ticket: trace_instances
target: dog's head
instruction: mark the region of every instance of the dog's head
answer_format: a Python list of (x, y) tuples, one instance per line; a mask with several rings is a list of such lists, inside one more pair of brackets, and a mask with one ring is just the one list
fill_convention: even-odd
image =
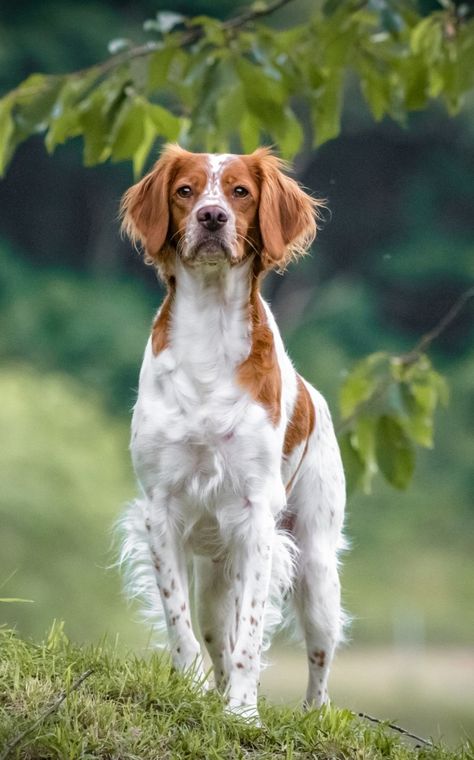
[(169, 144), (149, 174), (125, 193), (122, 202), (123, 228), (132, 240), (142, 245), (150, 262), (154, 263), (166, 280), (173, 274), (176, 253), (189, 267), (224, 264), (234, 266), (249, 257), (255, 256), (258, 272), (274, 268), (283, 269), (292, 258), (304, 252), (316, 235), (315, 215), (322, 204), (305, 193), (297, 183), (282, 172), (283, 163), (266, 148), (261, 148), (249, 155), (195, 154)]

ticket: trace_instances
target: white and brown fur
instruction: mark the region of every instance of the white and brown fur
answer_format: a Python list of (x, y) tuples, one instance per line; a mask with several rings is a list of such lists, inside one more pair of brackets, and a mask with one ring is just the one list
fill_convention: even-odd
[(126, 534), (123, 551), (132, 593), (147, 596), (155, 614), (165, 619), (173, 663), (180, 670), (192, 669), (196, 679), (203, 679), (201, 646), (190, 615), (189, 568), (196, 587), (196, 606), (200, 632), (212, 660), (216, 685), (225, 696), (229, 710), (256, 717), (261, 654), (268, 633), (280, 623), (284, 598), (291, 600), (305, 639), (309, 673), (306, 704), (318, 706), (326, 702), (329, 667), (343, 630), (336, 554), (341, 547), (345, 493), (343, 468), (329, 412), (322, 395), (298, 375), (286, 353), (271, 311), (259, 293), (262, 277), (272, 268), (283, 269), (290, 259), (302, 254), (315, 235), (318, 203), (282, 172), (282, 163), (265, 148), (248, 155), (192, 154), (176, 146), (168, 146), (150, 173), (125, 194), (122, 205), (124, 229), (135, 243), (139, 241), (167, 286), (167, 294), (156, 317), (144, 355), (132, 425), (131, 454), (142, 494), (130, 507), (123, 521)]

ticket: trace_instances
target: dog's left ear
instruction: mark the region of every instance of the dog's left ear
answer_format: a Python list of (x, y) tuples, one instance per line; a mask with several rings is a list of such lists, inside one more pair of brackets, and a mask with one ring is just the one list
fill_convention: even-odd
[(282, 170), (284, 164), (266, 148), (260, 148), (250, 156), (260, 178), (259, 228), (263, 246), (261, 256), (264, 269), (284, 269), (292, 259), (304, 254), (316, 235), (317, 231), (316, 219), (318, 215), (318, 209), (325, 204), (311, 197), (299, 186), (297, 182), (284, 174)]

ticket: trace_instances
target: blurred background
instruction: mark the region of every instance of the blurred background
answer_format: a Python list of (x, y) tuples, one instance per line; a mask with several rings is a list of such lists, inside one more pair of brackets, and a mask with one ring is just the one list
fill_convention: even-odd
[[(67, 635), (81, 642), (118, 634), (123, 645), (145, 652), (150, 633), (123, 600), (111, 545), (113, 524), (135, 489), (128, 454), (128, 428), (140, 363), (151, 320), (163, 294), (154, 274), (118, 235), (117, 210), (121, 194), (134, 181), (129, 163), (83, 168), (78, 139), (58, 149), (51, 159), (39, 138), (23, 143), (0, 187), (0, 597), (22, 597), (32, 602), (0, 604), (0, 623), (16, 626), (22, 636), (43, 637), (54, 619), (64, 620)], [(474, 103), (452, 120), (438, 105), (411, 117), (405, 129), (387, 120), (375, 125), (356, 88), (348, 83), (342, 135), (314, 152), (301, 152), (295, 166), (298, 178), (317, 195), (328, 198), (330, 211), (312, 254), (283, 277), (269, 277), (265, 287), (296, 367), (326, 395), (336, 415), (338, 387), (354, 361), (379, 348), (399, 353), (412, 347), (474, 280)], [(474, 727), (474, 554), (473, 550), (474, 372), (473, 312), (467, 308), (433, 346), (431, 354), (436, 368), (448, 377), (452, 397), (448, 409), (438, 414), (434, 451), (419, 451), (414, 483), (403, 493), (378, 483), (371, 494), (351, 497), (346, 528), (353, 547), (343, 560), (344, 603), (353, 617), (349, 643), (339, 654), (331, 682), (335, 703), (396, 720), (414, 730), (455, 741)], [(142, 21), (170, 4), (151, 2), (25, 0), (0, 7), (0, 91), (1, 95), (32, 72), (59, 73), (75, 70), (107, 57), (107, 42), (116, 36), (140, 40)], [(305, 656), (297, 647), (276, 644), (271, 659), (279, 665), (265, 672), (262, 689), (273, 701), (295, 701), (304, 694)], [(172, 2), (175, 12), (217, 15), (215, 2)], [(221, 0), (218, 13), (225, 18), (239, 3)]]

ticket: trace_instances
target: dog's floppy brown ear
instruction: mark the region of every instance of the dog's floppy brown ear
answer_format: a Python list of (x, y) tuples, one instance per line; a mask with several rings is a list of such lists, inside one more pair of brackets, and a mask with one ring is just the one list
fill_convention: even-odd
[(261, 256), (264, 269), (278, 268), (283, 270), (291, 259), (304, 254), (316, 235), (317, 230), (316, 221), (318, 210), (325, 203), (311, 197), (292, 179), (283, 173), (284, 163), (270, 152), (269, 148), (260, 148), (250, 156), (257, 166), (260, 179), (259, 225), (263, 248)]
[(126, 233), (134, 244), (140, 243), (146, 252), (148, 259), (157, 264), (161, 263), (160, 255), (166, 247), (170, 217), (169, 204), (169, 186), (182, 150), (178, 146), (168, 145), (162, 155), (153, 168), (145, 177), (126, 191), (121, 202), (122, 231)]

